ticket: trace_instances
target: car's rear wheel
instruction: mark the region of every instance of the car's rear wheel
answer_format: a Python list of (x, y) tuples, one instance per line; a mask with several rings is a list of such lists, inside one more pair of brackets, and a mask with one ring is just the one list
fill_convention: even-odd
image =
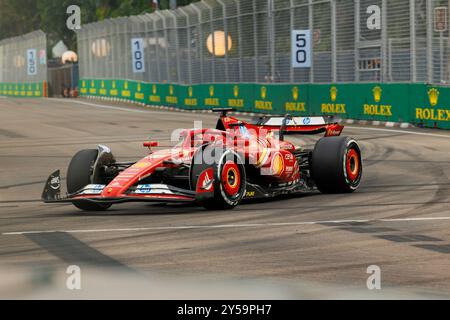
[(361, 152), (360, 148), (355, 140), (347, 137), (327, 137), (319, 140), (316, 145), (312, 155), (311, 171), (312, 177), (318, 189), (323, 193), (350, 193), (355, 191), (360, 185), (363, 171)]
[[(195, 189), (197, 185), (200, 174), (211, 167), (213, 170), (214, 197), (200, 202), (204, 207), (210, 210), (221, 210), (232, 209), (239, 205), (245, 195), (246, 189), (246, 174), (244, 164), (240, 156), (233, 151), (220, 147), (208, 146), (198, 151), (194, 156), (191, 171), (191, 186)], [(204, 159), (206, 155), (208, 158)], [(208, 161), (213, 159), (215, 161)]]
[[(96, 184), (100, 181), (93, 181), (93, 167), (98, 155), (98, 150), (94, 149), (87, 149), (79, 152), (71, 159), (67, 173), (67, 189), (70, 194), (76, 193), (89, 184)], [(80, 200), (73, 203), (77, 208), (86, 211), (104, 211), (111, 207), (111, 204), (99, 204), (84, 200)]]

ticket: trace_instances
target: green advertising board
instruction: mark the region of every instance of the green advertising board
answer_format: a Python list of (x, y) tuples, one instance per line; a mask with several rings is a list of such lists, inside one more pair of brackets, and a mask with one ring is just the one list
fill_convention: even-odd
[[(209, 110), (216, 108), (232, 107), (241, 112), (271, 114), (289, 114), (297, 116), (313, 115), (334, 115), (346, 119), (364, 120), (390, 122), (407, 122), (429, 127), (450, 128), (450, 88), (444, 87), (429, 86), (424, 84), (395, 84), (373, 83), (349, 84), (254, 84), (250, 83), (230, 84), (199, 84), (195, 85), (155, 84), (126, 80), (112, 80), (84, 79), (80, 82), (80, 96), (96, 96), (114, 98), (157, 106), (169, 106), (189, 110)], [(28, 96), (27, 89), (13, 84), (12, 94)], [(0, 92), (7, 93), (11, 91), (9, 83), (0, 87)]]
[(435, 128), (450, 129), (450, 88), (445, 87), (411, 84), (410, 87), (410, 101), (409, 116), (411, 120), (410, 122), (417, 125), (422, 126)]
[(201, 103), (199, 91), (199, 86), (197, 85), (187, 86), (180, 85), (178, 88), (177, 92), (178, 98), (178, 107), (188, 110), (197, 110), (202, 108)]
[(225, 88), (228, 85), (220, 84), (212, 84), (208, 85), (198, 85), (197, 87), (200, 104), (202, 108), (208, 110), (216, 108), (226, 107), (226, 103)]
[(339, 116), (342, 118), (350, 118), (355, 108), (354, 99), (354, 89), (351, 88), (345, 85), (310, 85), (309, 96), (310, 115), (334, 115)]
[(45, 96), (44, 87), (44, 83), (0, 83), (0, 95), (3, 96), (13, 97), (30, 98), (43, 97)]
[(144, 88), (145, 94), (144, 98), (147, 104), (153, 105), (157, 105), (161, 106), (162, 105), (167, 106), (166, 97), (167, 97), (169, 93), (168, 86), (163, 84), (147, 84)]
[(280, 102), (282, 87), (278, 85), (267, 85), (255, 84), (254, 94), (253, 109), (252, 111), (258, 113), (279, 114), (283, 113), (282, 109), (281, 100)]
[(312, 115), (314, 111), (309, 103), (309, 97), (310, 85), (291, 85), (289, 86), (282, 86), (283, 90), (280, 94), (280, 105), (282, 108), (282, 114), (290, 114), (303, 116), (308, 115)]
[(233, 84), (225, 85), (225, 107), (229, 108), (233, 108), (241, 112), (252, 112), (253, 109), (255, 90), (254, 84), (242, 83), (244, 84)]
[(409, 114), (408, 110), (409, 106), (409, 84), (362, 84), (357, 87), (357, 90), (353, 90), (354, 102), (353, 108), (350, 112), (351, 118), (366, 120), (374, 120), (390, 122), (407, 122), (409, 119)]

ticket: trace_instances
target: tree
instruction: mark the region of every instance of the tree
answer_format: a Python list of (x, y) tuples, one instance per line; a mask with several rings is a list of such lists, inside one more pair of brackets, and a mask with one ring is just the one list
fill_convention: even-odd
[[(76, 50), (76, 36), (75, 32), (67, 29), (66, 22), (68, 16), (66, 12), (68, 6), (72, 5), (76, 5), (80, 6), (82, 15), (81, 17), (83, 25), (84, 24), (111, 18), (149, 13), (153, 11), (152, 0), (0, 0), (0, 7), (2, 12), (0, 15), (0, 40), (25, 34), (41, 28), (47, 34), (48, 46), (51, 47), (62, 39), (70, 49)], [(168, 9), (170, 5), (170, 0), (160, 0), (160, 9)], [(176, 0), (179, 6), (187, 5), (198, 0)]]
[(0, 6), (1, 10), (0, 19), (0, 40), (6, 38), (17, 36), (33, 31), (39, 27), (39, 22), (35, 14), (37, 5), (35, 1), (23, 0), (0, 0)]

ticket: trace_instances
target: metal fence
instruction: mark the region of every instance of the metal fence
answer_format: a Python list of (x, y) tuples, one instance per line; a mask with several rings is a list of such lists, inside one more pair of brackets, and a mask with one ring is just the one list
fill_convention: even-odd
[[(387, 82), (415, 82), (448, 83), (450, 71), (450, 44), (447, 24), (448, 12), (441, 9), (450, 5), (448, 0), (204, 0), (193, 4), (173, 10), (157, 11), (151, 14), (113, 19), (86, 25), (78, 33), (78, 41), (81, 78), (140, 80), (155, 83), (178, 83), (183, 84), (245, 82), (269, 83)], [(291, 68), (291, 30), (311, 30), (313, 35), (312, 64), (310, 68)], [(143, 72), (135, 72), (133, 65), (132, 39), (143, 39)]]
[(36, 31), (25, 35), (0, 41), (0, 83), (36, 83), (46, 81), (47, 77), (46, 52), (47, 44), (45, 32), (40, 31)]

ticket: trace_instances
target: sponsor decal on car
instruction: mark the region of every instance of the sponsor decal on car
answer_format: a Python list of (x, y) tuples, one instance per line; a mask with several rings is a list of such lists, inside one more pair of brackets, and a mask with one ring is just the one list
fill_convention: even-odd
[(212, 186), (212, 181), (210, 177), (209, 176), (208, 172), (206, 172), (204, 176), (203, 182), (202, 183), (202, 187), (200, 187), (204, 190), (208, 190), (207, 191), (211, 190)]
[(252, 198), (256, 196), (256, 192), (254, 191), (248, 191), (247, 193), (246, 191), (246, 196), (244, 197), (248, 198)]
[(197, 184), (197, 192), (200, 193), (205, 193), (214, 191), (214, 180), (213, 178), (214, 172), (212, 168), (209, 168), (201, 173)]
[(152, 191), (152, 186), (150, 185), (139, 185), (136, 189), (135, 193), (144, 194), (150, 194)]
[(56, 177), (52, 177), (50, 182), (50, 186), (53, 190), (57, 190), (60, 189), (60, 177), (58, 176), (54, 176)]
[(136, 194), (157, 194), (168, 195), (172, 195), (174, 194), (172, 190), (170, 190), (169, 186), (162, 184), (147, 184), (143, 185), (139, 185), (137, 186), (135, 191), (133, 192)]
[(246, 127), (242, 125), (242, 126), (239, 127), (239, 130), (242, 136), (243, 137), (247, 139), (250, 138), (250, 134), (247, 128), (248, 127)]
[(91, 184), (91, 185), (86, 186), (80, 194), (85, 195), (94, 195), (101, 194), (106, 186), (104, 185), (95, 184)]
[(135, 164), (134, 163), (133, 168), (145, 168), (150, 166), (152, 164), (148, 162), (140, 162)]

